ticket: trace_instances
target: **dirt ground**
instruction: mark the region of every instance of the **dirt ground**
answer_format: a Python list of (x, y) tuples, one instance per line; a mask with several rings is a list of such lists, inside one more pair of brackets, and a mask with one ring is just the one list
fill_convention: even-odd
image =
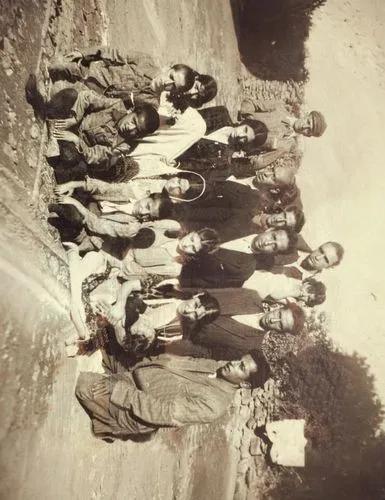
[[(70, 326), (67, 317), (59, 314), (57, 305), (34, 299), (37, 290), (33, 288), (35, 278), (13, 250), (21, 244), (21, 255), (30, 248), (32, 269), (37, 268), (38, 279), (47, 280), (47, 271), (66, 285), (66, 272), (52, 262), (52, 253), (64, 264), (63, 253), (54, 234), (46, 225), (46, 202), (52, 199), (52, 182), (49, 170), (41, 161), (40, 144), (45, 132), (25, 102), (23, 87), (29, 72), (39, 68), (42, 80), (46, 76), (45, 66), (55, 52), (105, 42), (125, 50), (143, 50), (154, 54), (162, 64), (181, 61), (216, 75), (222, 86), (218, 102), (226, 103), (234, 114), (240, 99), (237, 89), (240, 64), (230, 6), (226, 0), (216, 0), (207, 8), (207, 2), (145, 2), (110, 2), (107, 11), (98, 0), (89, 0), (73, 3), (69, 0), (29, 4), (22, 1), (4, 4), (0, 20), (7, 36), (2, 39), (3, 63), (1, 77), (8, 105), (2, 118), (3, 150), (0, 158), (4, 171), (22, 180), (17, 205), (13, 204), (14, 187), (9, 188), (9, 196), (3, 196), (5, 233), (1, 253), (7, 257), (6, 268), (10, 269), (10, 256), (14, 256), (16, 270), (26, 281), (29, 288), (17, 297), (17, 284), (9, 278), (15, 289), (9, 288), (10, 300), (5, 305), (20, 318), (19, 323), (4, 324), (5, 332), (25, 332), (22, 343), (13, 341), (10, 333), (3, 339), (3, 358), (6, 362), (1, 371), (2, 378), (9, 381), (2, 394), (3, 410), (1, 462), (4, 473), (0, 488), (0, 498), (127, 499), (193, 499), (232, 498), (235, 485), (235, 474), (231, 473), (237, 462), (237, 453), (228, 443), (232, 425), (228, 418), (212, 426), (203, 426), (175, 432), (161, 432), (148, 443), (104, 443), (92, 437), (87, 416), (75, 400), (73, 392), (79, 370), (101, 370), (99, 357), (77, 360), (64, 358), (62, 342)], [(33, 262), (33, 253), (40, 255), (40, 239), (51, 240), (52, 250), (48, 256), (51, 261)], [(12, 232), (18, 223), (34, 229), (36, 238), (23, 234), (12, 242)], [(63, 294), (61, 314), (68, 305), (68, 292), (64, 289)], [(55, 323), (48, 313), (45, 322), (41, 312), (46, 310), (59, 320)], [(13, 209), (15, 213), (15, 225), (8, 224)], [(26, 357), (25, 345), (31, 345), (30, 358)], [(31, 42), (25, 52), (27, 32)], [(212, 30), (213, 18), (219, 26)], [(2, 284), (5, 290), (8, 284), (8, 277)], [(50, 290), (50, 283), (44, 283), (45, 289)]]

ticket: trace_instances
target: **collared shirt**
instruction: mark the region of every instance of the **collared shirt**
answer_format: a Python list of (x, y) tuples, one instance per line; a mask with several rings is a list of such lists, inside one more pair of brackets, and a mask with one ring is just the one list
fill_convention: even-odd
[(230, 250), (233, 250), (249, 254), (253, 253), (251, 249), (251, 243), (257, 234), (252, 234), (247, 236), (232, 240), (221, 244), (220, 247), (223, 248)]
[(215, 142), (218, 142), (224, 144), (228, 144), (228, 140), (229, 136), (233, 129), (233, 127), (229, 126), (225, 126), (205, 136), (205, 139), (211, 140)]
[(238, 322), (256, 329), (261, 329), (260, 325), (260, 321), (261, 319), (264, 315), (264, 313), (254, 313), (256, 314), (238, 315), (231, 316), (231, 318)]
[[(204, 136), (206, 129), (206, 124), (204, 120), (197, 110), (189, 107), (180, 115), (175, 124), (171, 126), (164, 124), (154, 133), (141, 139), (141, 140), (130, 155), (136, 160), (141, 157), (152, 158), (159, 156), (164, 156), (168, 162), (179, 157), (200, 139)], [(159, 171), (155, 173), (159, 176)]]
[(253, 182), (254, 176), (242, 179), (240, 179), (236, 178), (233, 174), (226, 179), (226, 181), (233, 182), (234, 182), (247, 186), (254, 190), (258, 189), (254, 186)]
[[(278, 299), (292, 296), (293, 289), (298, 281), (283, 274), (276, 274), (266, 271), (260, 270), (256, 270), (249, 279), (244, 282), (243, 287), (255, 290), (261, 297), (263, 299), (270, 295)], [(302, 275), (302, 280), (314, 276), (316, 272), (307, 271), (300, 267), (300, 264), (307, 255), (305, 252), (299, 252), (300, 257), (294, 263), (283, 266), (288, 268), (293, 267), (298, 269)]]

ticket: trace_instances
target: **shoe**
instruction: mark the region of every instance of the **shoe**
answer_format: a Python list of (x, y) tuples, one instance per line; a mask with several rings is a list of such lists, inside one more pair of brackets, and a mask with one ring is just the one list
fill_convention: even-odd
[(45, 106), (45, 101), (43, 95), (39, 92), (38, 87), (37, 78), (35, 74), (30, 74), (25, 87), (25, 94), (27, 102), (32, 106), (35, 112), (36, 117), (42, 119), (40, 120), (45, 120), (46, 115)]

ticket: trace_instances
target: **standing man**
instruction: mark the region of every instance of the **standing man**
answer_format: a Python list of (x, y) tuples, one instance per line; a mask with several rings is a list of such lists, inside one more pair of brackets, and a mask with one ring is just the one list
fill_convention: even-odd
[[(280, 333), (289, 333), (295, 335), (299, 334), (304, 327), (305, 319), (305, 315), (302, 309), (297, 305), (293, 303), (289, 303), (281, 308), (274, 309), (268, 312), (265, 312), (262, 305), (254, 304), (252, 313), (246, 314), (236, 314), (228, 315), (222, 314), (213, 322), (209, 325), (203, 327), (192, 339), (193, 342), (204, 346), (208, 349), (207, 354), (214, 359), (232, 359), (240, 356), (252, 349), (257, 349), (261, 348), (262, 343), (267, 332), (272, 331)], [(224, 313), (226, 310), (223, 299), (217, 297), (221, 307), (221, 301)]]
[(302, 146), (300, 139), (303, 137), (321, 137), (324, 133), (327, 127), (326, 121), (323, 115), (318, 111), (312, 111), (302, 118), (291, 117), (283, 104), (278, 102), (260, 101), (250, 98), (243, 99), (239, 113), (239, 119), (251, 119), (260, 121), (266, 126), (267, 132), (267, 137), (265, 141), (261, 146), (265, 152), (254, 156), (251, 162), (256, 169), (262, 168), (270, 164), (286, 153), (294, 152), (301, 152)]

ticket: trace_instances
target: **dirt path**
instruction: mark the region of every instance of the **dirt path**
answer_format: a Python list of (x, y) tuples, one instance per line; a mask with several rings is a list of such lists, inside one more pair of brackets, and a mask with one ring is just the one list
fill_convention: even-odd
[[(92, 438), (88, 417), (75, 400), (74, 388), (77, 375), (82, 370), (100, 370), (100, 360), (96, 358), (77, 360), (65, 358), (63, 354), (64, 322), (54, 323), (48, 319), (44, 331), (39, 331), (41, 304), (37, 302), (34, 316), (28, 316), (34, 326), (21, 324), (19, 329), (26, 332), (26, 337), (14, 359), (9, 365), (14, 371), (3, 376), (15, 382), (3, 396), (19, 393), (23, 412), (9, 400), (7, 411), (3, 413), (10, 422), (18, 414), (17, 426), (4, 430), (0, 460), (3, 464), (6, 478), (0, 485), (0, 496), (9, 499), (91, 499), (138, 500), (157, 499), (194, 500), (231, 499), (235, 477), (228, 473), (231, 460), (225, 429), (227, 421), (211, 426), (194, 427), (185, 431), (161, 432), (147, 443), (119, 442), (108, 444)], [(109, 2), (109, 21), (108, 32), (103, 32), (103, 14), (100, 0), (87, 0), (73, 3), (69, 0), (56, 3), (55, 16), (44, 44), (43, 56), (48, 60), (58, 46), (63, 52), (108, 38), (111, 45), (121, 48), (147, 51), (155, 55), (162, 64), (181, 61), (216, 75), (221, 86), (218, 102), (225, 103), (234, 113), (238, 106), (237, 76), (240, 66), (230, 6), (226, 0), (181, 2), (153, 0), (143, 2), (139, 0)], [(25, 177), (28, 146), (25, 139), (33, 122), (31, 110), (25, 105), (23, 87), (28, 71), (36, 65), (40, 31), (44, 18), (41, 4), (33, 36), (36, 44), (29, 54), (22, 51), (24, 41), (16, 37), (17, 55), (21, 62), (17, 74), (7, 77), (7, 90), (16, 102), (13, 111), (22, 130), (0, 158), (0, 162), (6, 164), (10, 151), (15, 156), (14, 171), (29, 184), (30, 192), (23, 193), (23, 206), (28, 204), (35, 179), (39, 174), (35, 165)], [(50, 180), (43, 177), (41, 209), (50, 195)], [(34, 349), (26, 350), (31, 332), (37, 341)], [(32, 23), (36, 12), (31, 9), (27, 22)], [(26, 293), (23, 303), (32, 303), (34, 299)], [(34, 150), (38, 150), (38, 140), (34, 139)], [(17, 77), (17, 85), (13, 86), (12, 77)], [(16, 136), (16, 129), (14, 125), (10, 131)], [(217, 24), (212, 31), (213, 19)]]

